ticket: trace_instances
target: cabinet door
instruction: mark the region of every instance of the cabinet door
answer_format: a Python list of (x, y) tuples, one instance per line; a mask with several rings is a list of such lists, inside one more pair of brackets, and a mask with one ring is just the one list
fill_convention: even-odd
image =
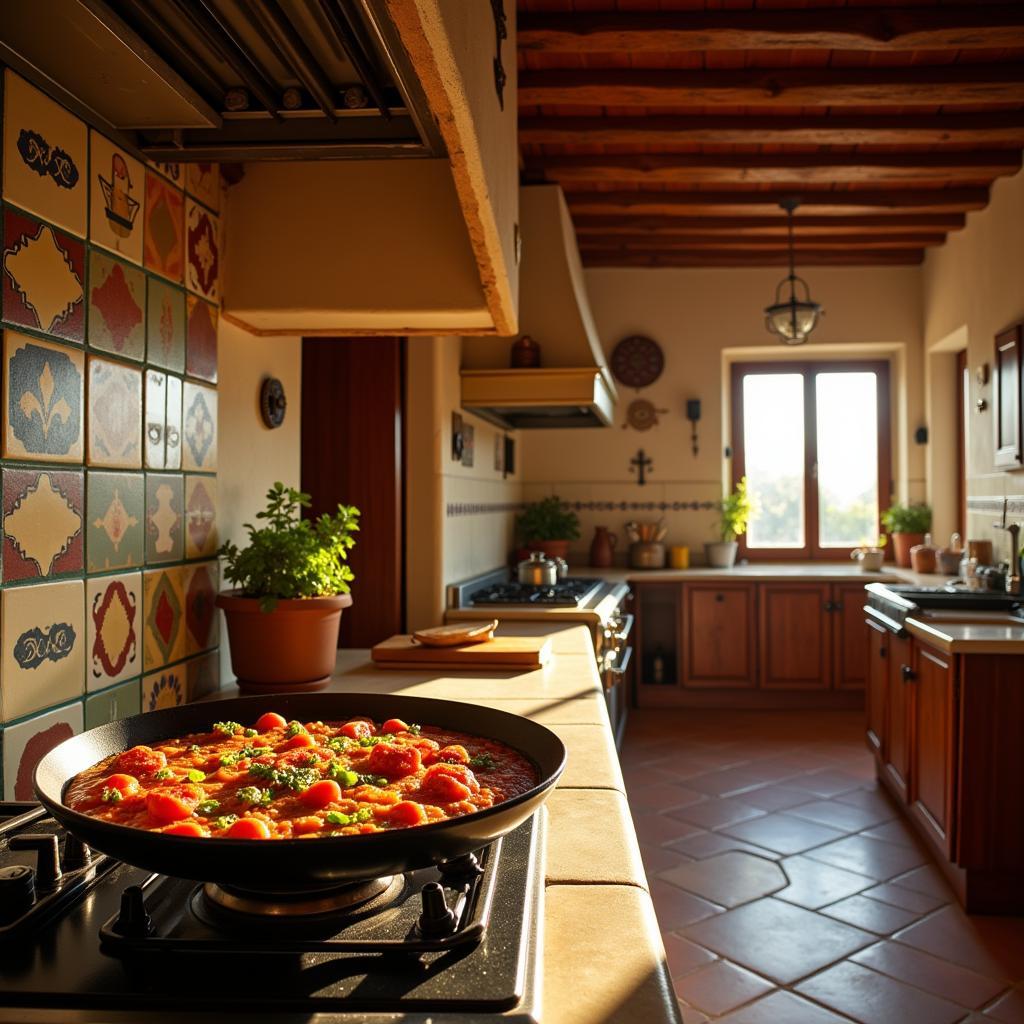
[(913, 690), (913, 725), (911, 731), (911, 811), (948, 856), (950, 852), (954, 749), (953, 727), (954, 717), (954, 667), (952, 657), (930, 647), (918, 644), (916, 648), (915, 669), (910, 686)]
[(886, 725), (886, 711), (889, 675), (889, 639), (891, 635), (885, 628), (868, 619), (865, 624), (867, 629), (866, 645), (868, 649), (868, 681), (866, 697), (866, 739), (869, 749), (879, 757), (884, 756)]
[(695, 583), (684, 586), (684, 686), (692, 688), (752, 688), (757, 684), (754, 657), (755, 638), (754, 586), (747, 584), (707, 584)]
[(1016, 324), (997, 335), (995, 340), (993, 393), (995, 400), (994, 418), (995, 438), (994, 464), (998, 467), (1015, 468), (1021, 465), (1022, 459), (1021, 359), (1022, 324)]
[(883, 743), (883, 757), (886, 773), (903, 800), (907, 801), (909, 797), (909, 781), (911, 769), (910, 748), (910, 731), (913, 702), (912, 673), (912, 644), (910, 638), (891, 636), (889, 640), (889, 665), (886, 706), (886, 724)]
[(864, 629), (864, 616), (865, 592), (862, 584), (834, 584), (832, 590), (833, 685), (838, 689), (863, 689), (867, 686), (869, 645)]
[(831, 682), (830, 616), (826, 606), (830, 600), (830, 586), (826, 584), (786, 583), (760, 584), (761, 686), (766, 689), (828, 689)]

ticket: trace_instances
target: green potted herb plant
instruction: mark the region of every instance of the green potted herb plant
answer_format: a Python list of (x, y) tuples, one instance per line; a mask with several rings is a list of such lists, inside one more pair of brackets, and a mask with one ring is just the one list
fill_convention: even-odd
[(310, 690), (325, 686), (334, 669), (341, 612), (352, 604), (350, 585), (354, 576), (346, 562), (358, 529), (359, 509), (339, 504), (337, 513), (312, 519), (301, 518), (301, 510), (310, 505), (310, 496), (277, 482), (267, 491), (267, 507), (255, 516), (267, 525), (246, 524), (250, 542), (243, 549), (228, 541), (217, 552), (224, 561), (224, 577), (237, 588), (218, 594), (217, 605), (224, 610), (230, 644), (232, 668), (242, 689), (254, 692)]
[(742, 477), (734, 490), (719, 502), (719, 527), (720, 541), (705, 544), (708, 566), (719, 568), (730, 568), (734, 565), (738, 548), (737, 538), (745, 533), (753, 510), (751, 501), (748, 494), (746, 478)]
[(930, 531), (932, 523), (932, 511), (928, 505), (921, 503), (906, 505), (896, 503), (883, 512), (881, 518), (884, 528), (892, 535), (894, 552), (897, 564), (901, 567), (907, 568), (911, 567), (910, 550), (913, 546), (923, 543), (924, 535)]
[(518, 556), (525, 559), (530, 551), (542, 551), (550, 558), (566, 558), (570, 542), (580, 538), (580, 525), (578, 516), (564, 505), (558, 496), (553, 495), (529, 504), (516, 519), (516, 534), (521, 546)]

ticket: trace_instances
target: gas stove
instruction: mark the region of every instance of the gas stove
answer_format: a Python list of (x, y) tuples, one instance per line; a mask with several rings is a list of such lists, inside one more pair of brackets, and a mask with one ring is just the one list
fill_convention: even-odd
[(89, 850), (36, 804), (0, 804), (0, 1022), (139, 1021), (141, 1012), (154, 1022), (205, 1021), (236, 1012), (281, 1022), (410, 1022), (454, 1024), (493, 1021), (536, 1022), (545, 810), (474, 855), (435, 867), (295, 897), (258, 894), (151, 873)]
[(575, 607), (582, 607), (604, 586), (603, 581), (597, 579), (567, 577), (550, 586), (538, 586), (523, 584), (511, 580), (494, 583), (469, 593), (469, 600), (474, 605), (541, 605)]

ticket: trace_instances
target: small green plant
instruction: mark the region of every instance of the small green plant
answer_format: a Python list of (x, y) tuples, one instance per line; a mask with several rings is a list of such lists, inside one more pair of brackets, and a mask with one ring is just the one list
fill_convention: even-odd
[(353, 506), (339, 505), (335, 515), (323, 514), (314, 521), (301, 517), (301, 510), (311, 504), (310, 495), (277, 482), (267, 491), (267, 507), (255, 516), (268, 524), (261, 528), (248, 523), (249, 545), (242, 549), (228, 541), (219, 550), (217, 555), (225, 560), (224, 576), (241, 590), (244, 596), (259, 599), (262, 612), (272, 611), (280, 599), (302, 598), (349, 593), (354, 574), (346, 563), (349, 551), (355, 544), (354, 532), (358, 530), (359, 510)]
[(890, 533), (924, 534), (930, 531), (932, 523), (932, 511), (928, 505), (922, 503), (907, 505), (896, 503), (882, 513), (881, 518), (883, 527)]
[(522, 542), (527, 543), (538, 541), (559, 540), (575, 540), (580, 538), (580, 526), (578, 516), (564, 505), (559, 497), (553, 495), (536, 502), (528, 504), (524, 510), (516, 519), (516, 532)]
[(736, 486), (735, 490), (720, 501), (720, 510), (719, 531), (722, 542), (733, 542), (739, 536), (745, 533), (750, 519), (753, 513), (753, 504), (748, 494), (746, 477), (742, 477)]

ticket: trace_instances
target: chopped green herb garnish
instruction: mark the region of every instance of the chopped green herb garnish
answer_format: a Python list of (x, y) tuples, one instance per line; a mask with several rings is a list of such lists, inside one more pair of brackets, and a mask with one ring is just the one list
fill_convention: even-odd
[(220, 801), (213, 799), (208, 799), (198, 804), (194, 813), (208, 817), (217, 811), (220, 805)]
[(409, 724), (408, 729), (409, 733), (416, 736), (420, 735), (422, 730), (422, 726), (418, 724)]
[(255, 777), (264, 779), (275, 785), (289, 789), (295, 792), (302, 792), (321, 778), (319, 769), (311, 767), (294, 767), (276, 768), (272, 766), (257, 763), (250, 765), (249, 773)]
[(222, 767), (230, 767), (245, 759), (269, 755), (273, 752), (271, 747), (258, 747), (250, 745), (246, 745), (240, 749), (226, 753), (220, 756), (219, 762)]
[(101, 801), (108, 803), (117, 803), (123, 800), (123, 795), (119, 789), (112, 787), (104, 787), (101, 793)]
[(227, 736), (231, 736), (243, 731), (243, 726), (239, 723), (231, 721), (225, 722), (215, 722), (212, 727), (213, 731), (219, 732)]
[(243, 735), (247, 738), (252, 738), (258, 735), (257, 729), (249, 728), (245, 729)]
[(263, 790), (258, 787), (252, 786), (247, 786), (238, 790), (236, 794), (237, 799), (248, 804), (260, 806), (265, 806), (270, 804), (272, 800), (272, 793), (268, 790)]
[(199, 783), (204, 781), (206, 777), (204, 773), (196, 769), (192, 769), (188, 771), (187, 776), (188, 781), (192, 783)]
[(326, 814), (325, 819), (328, 824), (339, 826), (346, 826), (354, 823), (355, 819), (354, 817), (344, 813), (335, 811), (331, 811)]
[(367, 785), (379, 787), (387, 785), (387, 779), (382, 776), (367, 774), (358, 774), (357, 779), (359, 785)]
[(307, 731), (303, 724), (295, 720), (289, 722), (286, 729), (286, 737), (291, 738)]
[(355, 813), (355, 818), (357, 822), (362, 823), (366, 822), (372, 819), (374, 811), (369, 808), (362, 808)]
[(194, 755), (201, 753), (201, 749), (200, 745), (196, 744), (189, 745), (188, 752)]
[(345, 787), (350, 787), (354, 786), (358, 783), (359, 777), (357, 773), (347, 768), (339, 761), (332, 761), (328, 769), (328, 777)]
[(486, 753), (474, 755), (470, 760), (469, 765), (474, 769), (486, 771), (494, 769), (497, 765), (497, 762), (493, 756)]
[(213, 823), (213, 828), (216, 830), (223, 830), (229, 828), (234, 822), (238, 820), (238, 816), (233, 814), (229, 814), (218, 817)]
[(353, 741), (347, 737), (340, 736), (330, 739), (326, 744), (327, 748), (335, 753), (344, 752), (352, 748)]
[(360, 737), (358, 743), (360, 747), (368, 748), (376, 746), (385, 740), (385, 737), (377, 736), (370, 736), (368, 737)]
[(166, 780), (175, 777), (173, 772), (170, 768), (164, 767), (154, 773), (154, 778), (157, 780)]

